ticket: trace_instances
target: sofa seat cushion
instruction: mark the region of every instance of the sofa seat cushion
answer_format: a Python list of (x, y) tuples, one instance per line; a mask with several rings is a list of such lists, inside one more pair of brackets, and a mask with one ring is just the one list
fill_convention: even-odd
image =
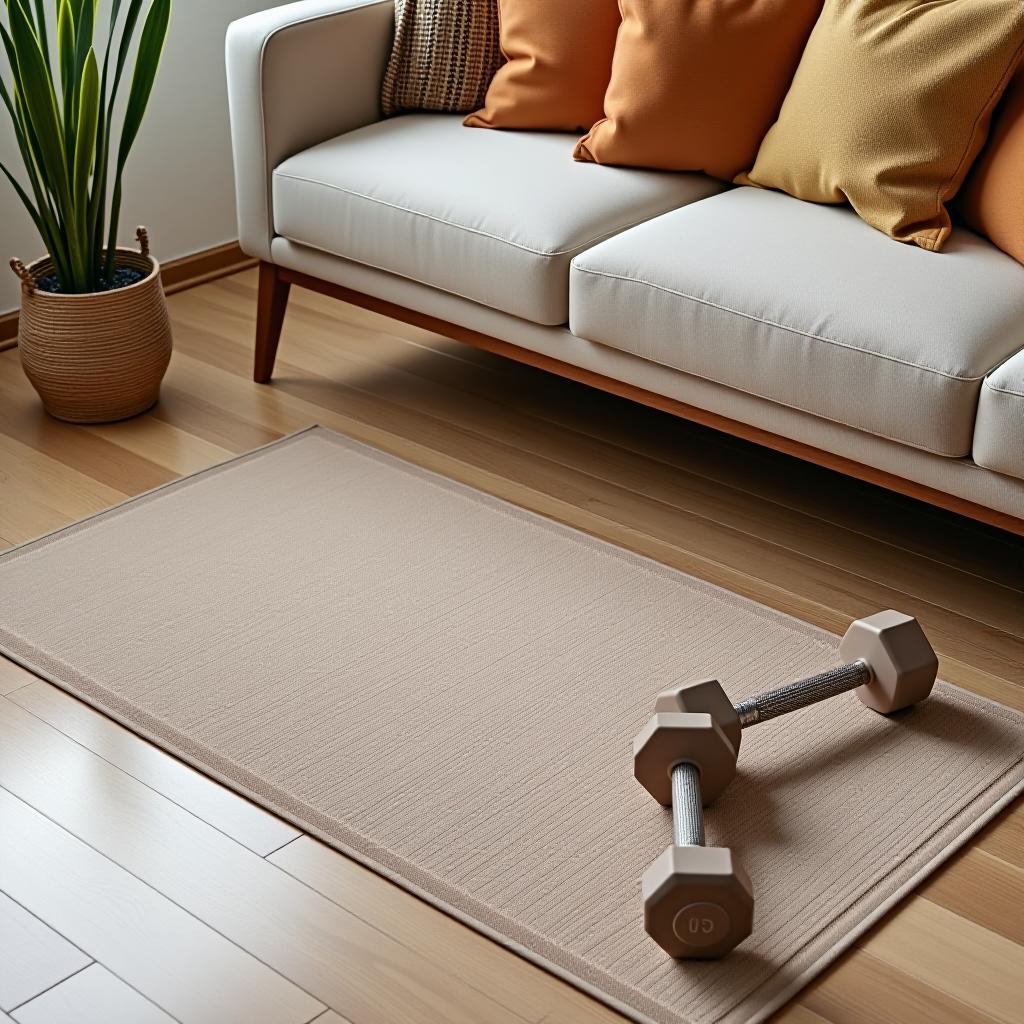
[(278, 236), (421, 282), (541, 324), (554, 325), (567, 322), (569, 265), (574, 255), (625, 228), (721, 190), (722, 186), (701, 175), (680, 175), (577, 164), (571, 159), (575, 137), (552, 133), (482, 131), (463, 127), (458, 116), (419, 114), (394, 118), (353, 131), (289, 158), (276, 169), (273, 181), (274, 226)]
[(941, 255), (896, 243), (863, 223), (851, 209), (804, 203), (780, 193), (740, 188), (657, 218), (586, 251), (574, 260), (571, 275), (571, 330), (575, 335), (831, 420), (945, 456), (969, 455), (981, 382), (992, 368), (1024, 345), (1024, 267), (966, 229), (956, 232)]
[(974, 443), (974, 461), (982, 467), (1024, 480), (1024, 350), (1007, 360), (986, 377), (981, 387)]

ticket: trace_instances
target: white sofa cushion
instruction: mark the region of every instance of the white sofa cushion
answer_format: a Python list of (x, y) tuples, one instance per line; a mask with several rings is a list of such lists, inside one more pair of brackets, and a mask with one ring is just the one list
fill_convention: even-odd
[(1024, 267), (968, 231), (956, 232), (941, 255), (895, 242), (863, 223), (851, 209), (809, 204), (775, 192), (742, 187), (655, 219), (584, 252), (572, 262), (570, 328), (575, 335), (819, 416), (948, 457), (970, 454), (981, 381), (991, 368), (1024, 345)]
[[(1006, 361), (987, 376), (981, 387), (973, 452), (976, 464), (991, 470), (1024, 480), (1024, 350)], [(1024, 504), (1018, 512), (1024, 516)]]
[(350, 132), (285, 160), (273, 176), (274, 225), (278, 236), (415, 280), (542, 324), (562, 324), (568, 320), (568, 275), (571, 258), (589, 246), (632, 225), (720, 190), (722, 186), (707, 177), (628, 170), (573, 162), (574, 136), (550, 133), (505, 132), (462, 127), (460, 116), (420, 114), (395, 118)]

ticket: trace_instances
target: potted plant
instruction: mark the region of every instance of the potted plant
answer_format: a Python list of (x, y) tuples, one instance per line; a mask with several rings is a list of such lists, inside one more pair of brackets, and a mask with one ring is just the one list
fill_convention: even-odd
[[(0, 19), (0, 35), (9, 66), (10, 83), (0, 75), (0, 98), (10, 117), (24, 167), (22, 180), (0, 162), (0, 167), (37, 227), (47, 255), (26, 266), (17, 259), (10, 263), (23, 282), (18, 342), (25, 371), (49, 412), (57, 418), (82, 423), (113, 421), (140, 413), (155, 404), (171, 352), (170, 325), (157, 262), (150, 254), (145, 229), (137, 229), (140, 251), (117, 247), (123, 173), (148, 104), (169, 25), (171, 0), (112, 0), (106, 39), (95, 44), (99, 0), (4, 0), (8, 23)], [(141, 30), (122, 116), (118, 102), (139, 25)], [(56, 11), (55, 33), (48, 32), (46, 7)]]

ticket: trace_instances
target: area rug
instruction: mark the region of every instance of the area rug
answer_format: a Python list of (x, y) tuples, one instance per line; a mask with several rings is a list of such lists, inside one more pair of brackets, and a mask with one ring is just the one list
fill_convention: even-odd
[(736, 699), (835, 663), (837, 638), (738, 596), (316, 427), (215, 468), (196, 474), (0, 556), (0, 651), (182, 758), (482, 932), (639, 1021), (678, 1024), (758, 1022), (793, 995), (1012, 798), (1024, 786), (1024, 716), (944, 683), (919, 707), (889, 719), (867, 710), (851, 695), (751, 730), (744, 740), (740, 776), (708, 814), (708, 841), (737, 851), (758, 893), (754, 935), (722, 962), (698, 963), (669, 960), (643, 933), (639, 880), (645, 868), (671, 841), (670, 813), (652, 803), (632, 777), (631, 740), (650, 715), (656, 692), (677, 680), (714, 675)]

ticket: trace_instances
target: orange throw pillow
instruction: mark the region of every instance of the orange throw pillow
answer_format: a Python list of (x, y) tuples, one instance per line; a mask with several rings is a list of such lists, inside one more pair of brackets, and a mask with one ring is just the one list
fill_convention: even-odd
[(995, 245), (1024, 264), (1024, 73), (1018, 73), (995, 114), (990, 139), (966, 183), (961, 206), (962, 217), (970, 227), (989, 238)]
[(702, 171), (729, 181), (752, 165), (762, 139), (776, 119), (807, 40), (823, 5), (819, 0), (620, 0), (622, 17), (604, 109), (606, 114), (577, 145), (576, 160), (681, 171)]
[(582, 132), (603, 115), (603, 105), (620, 18), (618, 0), (499, 0), (500, 44), (508, 62), (497, 71), (487, 92), (483, 109), (468, 116), (464, 123), (472, 127), (571, 131)]

